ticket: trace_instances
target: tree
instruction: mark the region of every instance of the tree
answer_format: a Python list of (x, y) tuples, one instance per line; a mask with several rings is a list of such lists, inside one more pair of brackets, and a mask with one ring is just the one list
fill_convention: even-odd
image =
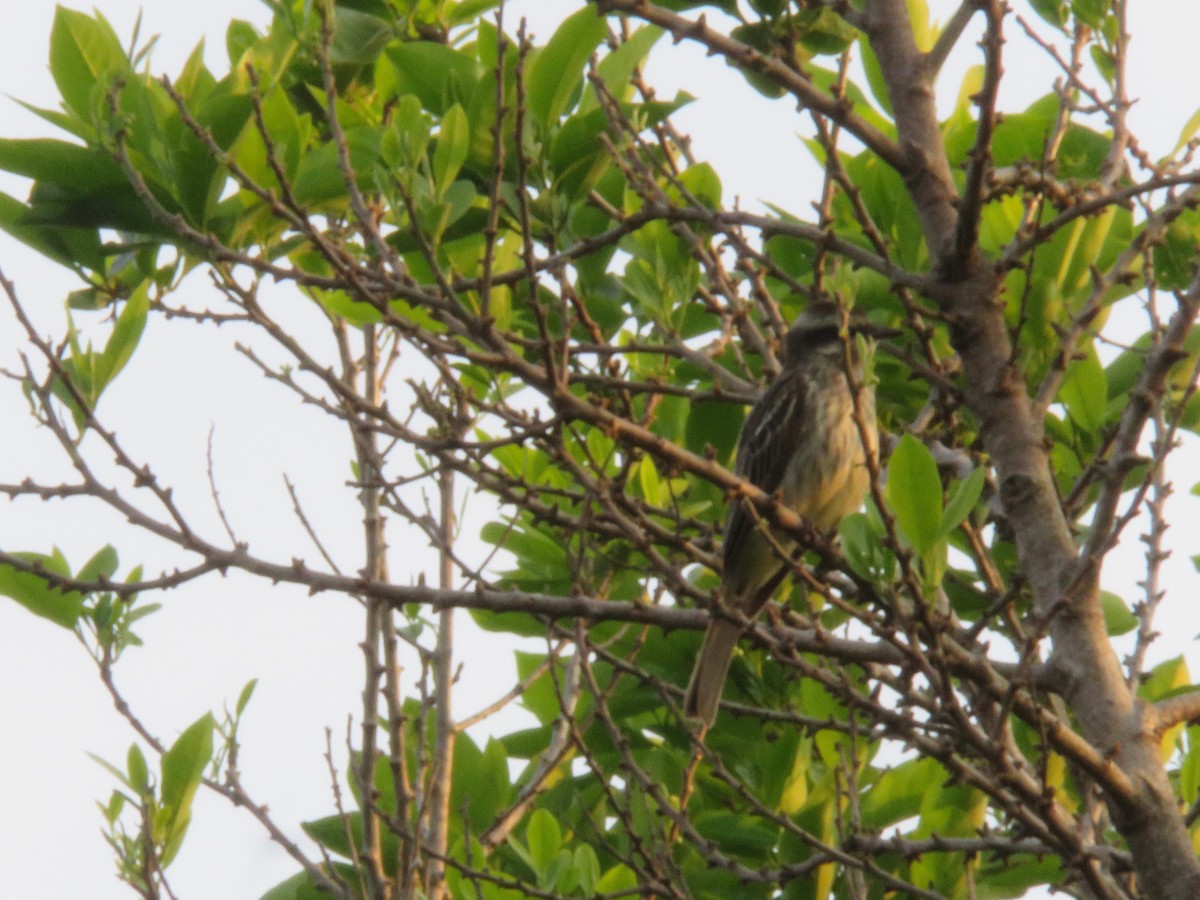
[[(257, 819), (299, 869), (267, 897), (558, 896), (1014, 897), (1042, 884), (1082, 897), (1193, 897), (1200, 888), (1195, 852), (1200, 700), (1182, 659), (1153, 659), (1171, 453), (1196, 426), (1197, 192), (1190, 121), (1174, 157), (1153, 161), (1127, 127), (1125, 2), (1033, 2), (1034, 23), (989, 0), (967, 1), (939, 28), (921, 4), (606, 0), (580, 8), (540, 47), (488, 0), (273, 2), (270, 30), (230, 23), (228, 75), (210, 74), (198, 51), (173, 78), (149, 76), (103, 18), (59, 10), (50, 61), (64, 104), (42, 115), (71, 138), (0, 142), (0, 167), (35, 180), (29, 201), (0, 197), (0, 225), (80, 276), (61, 339), (42, 338), (10, 282), (2, 283), (29, 344), (17, 375), (36, 422), (53, 434), (76, 474), (69, 484), (6, 476), (0, 490), (18, 503), (54, 498), (97, 505), (177, 548), (176, 569), (147, 574), (104, 545), (81, 567), (48, 550), (0, 550), (0, 592), (83, 639), (136, 738), (103, 813), (122, 876), (141, 897), (170, 895), (166, 871), (186, 835), (195, 791), (216, 791)], [(116, 667), (161, 591), (231, 571), (341, 597), (364, 618), (364, 683), (351, 760), (328, 818), (304, 823), (305, 843), (240, 778), (238, 728), (254, 684), (219, 718), (207, 713), (169, 742), (123, 701)], [(322, 522), (295, 508), (316, 549), (276, 558), (249, 546), (222, 514), (224, 533), (200, 526), (148, 461), (128, 450), (96, 404), (141, 342), (151, 317), (202, 330), (238, 326), (240, 350), (253, 367), (345, 431), (353, 491), (362, 510), (361, 557), (351, 570), (323, 548)], [(775, 499), (732, 474), (731, 459), (744, 409), (778, 368), (778, 340), (799, 309), (826, 298), (903, 332), (868, 355), (886, 442), (866, 509), (845, 519), (836, 538), (813, 532)], [(694, 156), (670, 118), (689, 97), (658, 98), (639, 67), (663, 37), (700, 44), (732, 65), (731, 86), (782, 98), (824, 171), (811, 214), (726, 207), (718, 172)], [(769, 617), (748, 627), (716, 725), (703, 735), (678, 707), (702, 627), (721, 607), (719, 533), (729, 503), (745, 503), (772, 537), (788, 574)], [(483, 740), (466, 730), (484, 714), (454, 709), (456, 610), (496, 635), (495, 654), (522, 638), (518, 680), (496, 703), (522, 703), (538, 725)], [(998, 108), (1008, 40), (1061, 66), (1057, 89), (1021, 112)], [(1143, 594), (1135, 600), (1101, 590), (1105, 563), (1129, 528), (1145, 527)], [(415, 584), (388, 577), (397, 548), (418, 540), (437, 548), (437, 567)], [(938, 80), (946, 56), (973, 28), (983, 37), (963, 85)], [(180, 280), (199, 266), (213, 279), (213, 305), (198, 311), (172, 303)], [(298, 326), (298, 304), (320, 312), (322, 329)], [(958, 93), (952, 114), (938, 120), (937, 92)], [(267, 281), (287, 286), (287, 303), (267, 295)], [(483, 547), (461, 535), (479, 517)]]

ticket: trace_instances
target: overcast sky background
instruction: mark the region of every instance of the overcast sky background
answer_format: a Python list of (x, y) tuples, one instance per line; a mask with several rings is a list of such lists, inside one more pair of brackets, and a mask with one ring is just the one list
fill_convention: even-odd
[[(361, 615), (345, 602), (243, 579), (209, 579), (161, 598), (169, 606), (143, 625), (149, 647), (131, 652), (116, 671), (126, 694), (153, 731), (168, 740), (205, 711), (234, 700), (246, 680), (261, 679), (243, 729), (242, 770), (251, 793), (295, 834), (298, 821), (325, 815), (333, 808), (322, 753), (327, 725), (342, 745), (348, 716), (359, 712)], [(265, 381), (229, 349), (235, 334), (152, 322), (132, 363), (103, 398), (100, 412), (136, 456), (147, 461), (205, 527), (218, 528), (204, 476), (207, 434), (214, 433), (214, 466), (223, 501), (256, 552), (279, 560), (310, 551), (283, 488), (282, 473), (290, 475), (327, 538), (354, 568), (360, 517), (343, 483), (349, 449), (342, 433)], [(72, 635), (0, 598), (0, 893), (26, 899), (131, 897), (116, 880), (94, 801), (106, 798), (114, 783), (86, 752), (120, 763), (132, 738)], [(818, 176), (795, 134), (808, 128), (787, 101), (766, 101), (722, 65), (690, 47), (661, 42), (648, 75), (666, 97), (682, 87), (701, 98), (675, 119), (724, 179), (726, 203), (738, 195), (748, 207), (765, 198), (803, 215)], [(1193, 60), (1200, 10), (1189, 0), (1157, 0), (1132, 6), (1131, 94), (1140, 99), (1130, 116), (1133, 130), (1153, 156), (1168, 152), (1200, 101)], [(247, 815), (202, 792), (188, 843), (169, 873), (180, 898), (254, 898), (297, 868)], [(122, 551), (121, 575), (141, 561), (151, 573), (175, 560), (163, 547), (131, 539), (111, 517), (75, 504), (10, 504), (0, 498), (0, 547), (44, 551), (60, 545), (75, 567), (110, 540)], [(234, 16), (265, 24), (267, 9), (248, 0), (149, 0), (144, 5), (143, 36), (159, 33), (154, 70), (174, 74), (199, 37), (207, 37), (207, 63), (218, 74), (225, 71), (224, 30)], [(46, 108), (59, 105), (47, 64), (53, 2), (29, 0), (10, 12), (0, 33), (0, 92)], [(1169, 613), (1155, 659), (1182, 652), (1200, 629), (1194, 598), (1200, 583), (1190, 563), (1197, 506), (1187, 494), (1196, 474), (1174, 472), (1179, 495), (1171, 506), (1176, 554), (1168, 568)], [(33, 430), (18, 388), (4, 380), (0, 392), (0, 482), (30, 474), (49, 483), (70, 478), (51, 439)], [(79, 286), (71, 276), (0, 233), (0, 265), (46, 333), (62, 334), (65, 293)], [(1026, 52), (1015, 25), (1010, 26), (1002, 109), (1019, 110), (1050, 88), (1051, 70)], [(509, 654), (479, 660), (468, 645), (459, 647), (466, 666), (457, 710), (468, 713), (508, 684)], [(562, 14), (578, 7), (558, 0), (526, 0), (509, 4), (508, 24), (524, 13), (541, 43)], [(61, 135), (8, 99), (0, 98), (0, 137)], [(430, 557), (393, 530), (393, 578), (415, 579)], [(6, 302), (0, 308), (0, 368), (16, 368), (21, 337)], [(124, 39), (131, 33), (139, 5), (127, 0), (99, 0), (98, 5)], [(938, 92), (953, 100), (963, 66), (973, 60), (971, 42), (962, 42)], [(1108, 567), (1105, 585), (1132, 597), (1139, 558), (1129, 554), (1130, 568)], [(198, 272), (181, 295), (190, 306), (201, 306), (213, 295)], [(24, 198), (29, 185), (0, 177), (0, 190)]]

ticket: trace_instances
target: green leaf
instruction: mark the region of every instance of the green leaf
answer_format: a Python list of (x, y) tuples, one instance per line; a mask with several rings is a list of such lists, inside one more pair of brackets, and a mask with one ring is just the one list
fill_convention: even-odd
[(460, 735), (455, 745), (454, 770), (455, 775), (451, 788), (451, 807), (464, 817), (472, 833), (479, 834), (491, 825), (498, 814), (512, 800), (513, 792), (509, 777), (508, 759), (503, 745), (499, 740), (489, 739), (483, 751), (466, 735)]
[(129, 64), (120, 41), (107, 21), (98, 14), (93, 18), (83, 13), (58, 6), (51, 32), (50, 65), (51, 73), (67, 107), (85, 122), (90, 119), (93, 91), (98, 81), (114, 73), (128, 71)]
[(699, 163), (688, 168), (679, 176), (680, 182), (700, 204), (708, 208), (716, 208), (720, 206), (722, 195), (722, 188), (720, 178), (709, 163)]
[(149, 307), (149, 281), (144, 281), (134, 291), (125, 304), (117, 320), (112, 333), (107, 342), (100, 360), (100, 382), (95, 385), (97, 396), (114, 378), (122, 370), (136, 348), (145, 326)]
[[(892, 167), (885, 165), (873, 154), (865, 152), (847, 162), (847, 167), (856, 185), (861, 188), (863, 201), (878, 226), (890, 236), (900, 257), (909, 265), (920, 266), (928, 256), (918, 230), (912, 229), (910, 224), (916, 215), (916, 209), (904, 186), (900, 177)], [(839, 207), (848, 201), (838, 200)]]
[(1200, 728), (1192, 726), (1187, 729), (1187, 741), (1188, 749), (1185, 757), (1180, 767), (1180, 785), (1182, 796), (1195, 797), (1200, 790)]
[(509, 613), (497, 613), (489, 610), (474, 609), (469, 612), (476, 625), (486, 631), (536, 638), (545, 638), (546, 627), (543, 619), (530, 614), (517, 612)]
[(116, 549), (111, 545), (106, 545), (93, 556), (79, 571), (76, 576), (78, 581), (89, 582), (96, 581), (102, 578), (111, 579), (115, 574), (119, 564), (119, 559)]
[[(311, 131), (309, 116), (300, 116), (286, 91), (277, 86), (266, 92), (259, 103), (265, 130), (269, 135), (275, 157), (286, 178), (294, 180)], [(267, 146), (257, 128), (244, 129), (231, 148), (235, 162), (251, 180), (267, 188), (279, 189), (278, 179), (270, 162)]]
[(112, 292), (96, 288), (86, 288), (70, 292), (67, 297), (68, 309), (94, 311), (106, 308), (113, 302)]
[(595, 851), (589, 844), (580, 844), (576, 848), (574, 856), (574, 867), (578, 883), (584, 896), (592, 896), (596, 891), (596, 886), (600, 876), (600, 863)]
[(907, 0), (908, 11), (914, 38), (919, 50), (928, 53), (932, 48), (936, 39), (930, 20), (928, 5), (926, 0)]
[(1067, 877), (1063, 871), (1062, 860), (1056, 856), (1032, 860), (1020, 857), (996, 861), (984, 861), (978, 870), (977, 883), (987, 886), (986, 893), (982, 890), (977, 895), (998, 898), (1019, 898), (1029, 896), (1029, 891), (1034, 888), (1063, 882)]
[(1067, 23), (1066, 0), (1031, 0), (1031, 5), (1041, 18), (1056, 27), (1061, 28)]
[[(329, 900), (330, 895), (327, 891), (319, 889), (305, 872), (300, 872), (267, 891), (259, 900)], [(330, 867), (334, 871), (328, 874), (335, 874), (340, 877), (343, 883), (356, 883), (362, 872), (349, 863), (334, 861)]]
[(460, 24), (477, 20), (485, 13), (498, 5), (501, 0), (459, 0), (459, 2), (452, 4), (449, 9), (444, 11), (450, 24)]
[(118, 163), (102, 151), (55, 139), (0, 139), (0, 168), (13, 173), (56, 185), (62, 193), (81, 194), (107, 186), (124, 185), (127, 181)]
[[(995, 130), (992, 147), (996, 166), (1012, 165), (1020, 161), (1038, 162), (1042, 157), (1047, 141), (1055, 126), (1055, 119), (1049, 109), (1042, 109), (1039, 102), (1031, 106), (1028, 112), (1007, 114)], [(1111, 144), (1111, 138), (1079, 125), (1071, 125), (1067, 130), (1062, 140), (1057, 157), (1061, 178), (1084, 178), (1097, 176)], [(951, 153), (952, 159), (962, 153), (962, 148)], [(1048, 95), (1056, 106), (1058, 101), (1055, 95)]]
[(302, 822), (301, 827), (307, 836), (323, 848), (334, 853), (350, 859), (354, 854), (353, 845), (361, 845), (361, 813), (353, 810), (345, 818), (340, 814), (334, 814), (315, 820)]
[(550, 872), (562, 845), (562, 831), (554, 816), (545, 809), (536, 809), (532, 815), (526, 830), (526, 840), (529, 852), (537, 874), (543, 876)]
[(1178, 656), (1164, 661), (1153, 668), (1148, 676), (1144, 677), (1138, 688), (1138, 695), (1147, 701), (1156, 702), (1169, 696), (1188, 685), (1189, 678), (1187, 664), (1183, 656)]
[(84, 125), (77, 119), (68, 113), (53, 109), (40, 108), (15, 98), (11, 98), (28, 111), (58, 128), (79, 138), (85, 140), (92, 136), (92, 129)]
[(70, 266), (80, 265), (94, 271), (101, 269), (104, 264), (98, 232), (94, 229), (84, 228), (53, 228), (29, 223), (29, 209), (25, 204), (0, 191), (0, 227), (35, 251), (60, 264)]
[(435, 42), (419, 41), (389, 46), (385, 52), (395, 67), (396, 83), (395, 89), (398, 95), (415, 94), (425, 109), (441, 115), (456, 102), (468, 106), (478, 78), (478, 67), (475, 60), (468, 54)]
[(344, 319), (353, 326), (358, 327), (381, 321), (384, 313), (368, 303), (352, 298), (344, 290), (330, 291), (313, 288), (311, 295), (325, 311), (334, 316)]
[(939, 531), (942, 536), (948, 535), (970, 515), (981, 495), (985, 479), (985, 473), (983, 467), (976, 467), (967, 477), (958, 483), (943, 512)]
[(1101, 591), (1100, 600), (1106, 626), (1107, 633), (1111, 636), (1117, 636), (1128, 633), (1138, 627), (1140, 621), (1129, 609), (1122, 598), (1117, 595), (1107, 591)]
[[(294, 194), (299, 202), (307, 204), (317, 204), (346, 197), (348, 192), (345, 177), (338, 162), (338, 148), (333, 142), (327, 142), (303, 157), (298, 166), (296, 177), (292, 186)], [(360, 188), (367, 188), (371, 186), (373, 164), (380, 154), (381, 128), (373, 126), (361, 126), (346, 131), (346, 141), (350, 154), (351, 166)]]
[(432, 161), (438, 199), (442, 201), (469, 154), (470, 125), (461, 105), (454, 103), (443, 116)]
[[(1153, 259), (1157, 278), (1160, 287), (1179, 291), (1186, 287), (1192, 279), (1198, 244), (1200, 240), (1200, 214), (1190, 208), (1171, 222), (1162, 237), (1153, 247)], [(1140, 374), (1141, 368), (1140, 363), (1136, 370)]]
[(130, 745), (126, 759), (128, 785), (140, 795), (145, 795), (150, 789), (149, 771), (145, 757), (139, 746), (135, 743)]
[(552, 729), (548, 726), (538, 726), (538, 727), (511, 732), (500, 739), (503, 743), (504, 751), (509, 758), (530, 760), (545, 752), (552, 738)]
[(889, 505), (895, 514), (900, 529), (918, 553), (925, 553), (942, 537), (941, 526), (942, 517), (941, 486), (936, 463), (927, 448), (911, 435), (906, 434), (900, 440), (888, 463), (886, 492)]
[(762, 860), (778, 839), (778, 830), (767, 824), (765, 820), (747, 815), (730, 812), (718, 812), (704, 817), (696, 817), (695, 825), (698, 832), (715, 843), (728, 853), (748, 856), (753, 861)]
[(1102, 47), (1094, 44), (1090, 48), (1090, 55), (1095, 66), (1105, 80), (1111, 84), (1116, 74), (1116, 64), (1112, 55)]
[[(811, 741), (803, 740), (798, 730), (785, 729), (781, 734), (763, 743), (755, 757), (758, 794), (767, 807), (778, 811), (784, 804), (785, 792), (791, 794), (790, 801), (802, 801), (804, 791), (807, 786), (805, 774), (811, 763)], [(803, 802), (795, 802), (788, 814), (794, 813), (802, 806)]]
[(565, 120), (550, 143), (547, 160), (560, 182), (569, 175), (574, 174), (573, 182), (581, 180), (580, 170), (593, 165), (593, 160), (604, 155), (604, 150), (598, 138), (607, 126), (607, 120), (603, 110), (593, 110), (587, 113), (575, 114)]
[[(68, 629), (74, 628), (82, 609), (83, 595), (75, 591), (63, 591), (53, 586), (37, 574), (20, 571), (10, 566), (0, 564), (0, 595), (8, 596), (35, 614), (48, 619)], [(40, 565), (50, 573), (64, 577), (70, 577), (70, 569), (61, 552), (55, 549), (51, 555), (32, 553), (15, 553), (11, 555), (23, 561)]]
[(398, 99), (390, 126), (383, 133), (380, 146), (381, 158), (391, 167), (414, 171), (425, 157), (433, 126), (433, 119), (422, 109), (420, 100), (415, 94), (405, 94)]
[(119, 166), (107, 152), (52, 139), (30, 139), (26, 140), (0, 140), (0, 169), (36, 179), (26, 212), (18, 221), (22, 227), (48, 225), (63, 228), (107, 227), (142, 234), (165, 234), (165, 227), (155, 223), (141, 200), (133, 191)]
[(286, 27), (271, 28), (261, 38), (253, 25), (244, 21), (236, 20), (227, 31), (226, 46), (230, 56), (230, 76), (233, 86), (240, 91), (249, 92), (251, 87), (248, 72), (251, 68), (259, 73), (259, 82), (264, 85), (270, 85), (283, 78), (289, 64), (301, 49), (296, 30)]
[(563, 588), (568, 587), (570, 575), (566, 548), (557, 537), (532, 527), (509, 527), (501, 523), (487, 523), (481, 530), (481, 535), (485, 541), (504, 547), (516, 556), (519, 569), (505, 574), (506, 580), (533, 590), (535, 585), (541, 585), (541, 589), (550, 589), (551, 585), (545, 582), (558, 583)]
[[(1118, 248), (1109, 239), (1110, 232), (1116, 227), (1119, 233), (1123, 223), (1118, 219), (1118, 207), (1110, 206), (1099, 214), (1076, 222), (1072, 228), (1059, 270), (1058, 284), (1066, 298), (1088, 297), (1093, 289), (1093, 274), (1096, 268), (1104, 268), (1115, 254), (1112, 250), (1128, 248), (1127, 236), (1120, 237)], [(1064, 139), (1063, 146), (1060, 150), (1059, 163), (1064, 167), (1073, 164), (1090, 171), (1093, 164), (1087, 157), (1087, 147), (1080, 148), (1074, 157), (1068, 147), (1068, 140)]]
[(1071, 6), (1076, 18), (1093, 28), (1098, 30), (1102, 24), (1102, 19), (1110, 10), (1109, 0), (1073, 0)]
[[(597, 74), (610, 94), (619, 99), (623, 99), (635, 69), (643, 60), (664, 32), (660, 27), (647, 25), (640, 28), (615, 50), (607, 55), (598, 63)], [(589, 85), (586, 89), (580, 105), (580, 112), (587, 112), (599, 108), (599, 101), (593, 86)]]
[(951, 785), (935, 782), (924, 795), (921, 813), (921, 824), (918, 834), (936, 833), (941, 835), (972, 836), (978, 833), (978, 828), (982, 825), (987, 806), (986, 796), (978, 789), (965, 785)]
[(118, 790), (114, 790), (110, 796), (109, 802), (103, 809), (103, 814), (107, 823), (110, 825), (114, 824), (120, 816), (126, 801), (126, 795)]
[(204, 64), (205, 38), (201, 37), (197, 42), (187, 59), (179, 74), (174, 80), (174, 87), (179, 94), (188, 100), (199, 100), (207, 96), (217, 82)]
[(946, 772), (933, 759), (913, 759), (901, 763), (886, 770), (861, 798), (863, 826), (878, 831), (919, 814), (925, 795), (936, 790), (946, 779)]
[(527, 688), (522, 692), (521, 703), (528, 710), (543, 724), (549, 724), (557, 720), (561, 714), (561, 704), (560, 685), (565, 674), (560, 663), (555, 663), (556, 675), (547, 672), (536, 678), (532, 678), (533, 674), (546, 660), (545, 654), (529, 653), (517, 651), (515, 655), (518, 675)]
[[(771, 56), (775, 51), (778, 40), (771, 23), (759, 21), (735, 26), (729, 34), (736, 41), (749, 45), (765, 55)], [(781, 85), (771, 76), (747, 67), (742, 67), (738, 71), (751, 87), (769, 99), (777, 99), (787, 94), (787, 89)]]
[(334, 64), (362, 66), (371, 64), (394, 35), (395, 29), (391, 23), (373, 15), (338, 4), (335, 9), (333, 40), (330, 50), (330, 59)]
[(212, 758), (214, 719), (207, 713), (184, 731), (163, 756), (161, 764), (162, 776), (161, 799), (164, 815), (165, 831), (163, 838), (162, 866), (167, 866), (178, 852), (190, 821), (192, 799)]
[(257, 677), (247, 682), (240, 693), (235, 708), (235, 715), (239, 716), (243, 713), (247, 706), (257, 685)]
[(888, 115), (892, 114), (891, 100), (886, 81), (883, 76), (882, 69), (867, 37), (864, 33), (858, 40), (858, 44), (869, 89), (881, 109)]
[(665, 501), (664, 486), (660, 480), (658, 473), (651, 456), (645, 455), (638, 465), (639, 481), (643, 496), (649, 504), (661, 505)]
[(1188, 120), (1182, 128), (1177, 143), (1172, 150), (1170, 155), (1174, 156), (1195, 136), (1200, 127), (1200, 109), (1197, 109)]
[(1088, 346), (1084, 355), (1069, 366), (1058, 396), (1075, 425), (1092, 435), (1098, 433), (1103, 427), (1107, 410), (1108, 389), (1104, 369), (1100, 363), (1094, 347)]
[[(1196, 687), (1191, 681), (1186, 660), (1180, 656), (1165, 661), (1154, 667), (1148, 676), (1144, 677), (1137, 690), (1138, 696), (1147, 701), (1156, 702), (1175, 696), (1196, 691)], [(1184, 726), (1180, 724), (1167, 729), (1161, 736), (1160, 745), (1162, 761), (1166, 762), (1175, 752), (1177, 740)]]
[(795, 18), (800, 29), (799, 38), (801, 44), (815, 54), (838, 54), (854, 43), (859, 31), (829, 8), (819, 8), (804, 11)]
[(605, 20), (588, 5), (565, 19), (545, 46), (540, 50), (530, 69), (527, 84), (529, 108), (545, 126), (558, 120), (566, 111), (573, 96), (579, 92), (583, 78), (583, 69), (592, 53), (604, 38), (607, 28)]
[(745, 416), (745, 410), (741, 404), (713, 400), (691, 404), (686, 424), (685, 439), (688, 448), (696, 453), (705, 453), (710, 447), (715, 453), (715, 459), (727, 465), (733, 454), (740, 428)]
[(884, 534), (882, 527), (875, 527), (878, 519), (877, 511), (872, 510), (873, 516), (866, 513), (854, 513), (844, 518), (840, 524), (839, 531), (847, 560), (855, 572), (877, 584), (888, 584), (894, 579), (895, 558), (883, 541)]
[(630, 868), (623, 864), (617, 864), (604, 873), (596, 885), (596, 892), (603, 895), (615, 895), (630, 894), (636, 892), (639, 886), (638, 876)]
[(162, 800), (165, 806), (180, 810), (187, 804), (194, 793), (211, 758), (213, 743), (212, 736), (214, 721), (210, 713), (206, 713), (181, 733), (174, 743), (163, 756), (162, 765), (163, 782), (162, 789)]
[(226, 31), (226, 53), (232, 69), (237, 70), (244, 55), (259, 42), (259, 36), (255, 28), (251, 23), (244, 20), (233, 20)]

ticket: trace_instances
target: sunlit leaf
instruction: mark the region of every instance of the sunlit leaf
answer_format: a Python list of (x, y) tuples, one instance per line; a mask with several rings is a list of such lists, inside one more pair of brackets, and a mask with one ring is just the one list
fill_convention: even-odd
[[(83, 596), (75, 591), (64, 591), (54, 586), (44, 578), (31, 572), (21, 571), (9, 565), (0, 564), (0, 595), (8, 596), (35, 614), (67, 628), (74, 628), (82, 608)], [(51, 555), (32, 553), (15, 553), (11, 555), (22, 561), (44, 569), (49, 574), (70, 578), (71, 573), (67, 561), (56, 548)]]
[(205, 714), (183, 732), (162, 758), (162, 780), (160, 796), (166, 820), (162, 866), (168, 865), (180, 848), (191, 818), (191, 802), (212, 757), (214, 720), (210, 714)]
[(1104, 616), (1107, 631), (1110, 636), (1118, 636), (1134, 630), (1140, 624), (1138, 618), (1133, 614), (1120, 596), (1107, 591), (1101, 591), (1100, 596), (1101, 605)]
[(910, 435), (904, 435), (888, 460), (887, 499), (901, 530), (918, 552), (922, 553), (930, 549), (942, 535), (941, 523), (942, 517), (941, 486), (936, 463), (924, 445)]
[(545, 126), (558, 119), (567, 109), (572, 97), (581, 91), (584, 65), (605, 35), (607, 28), (605, 21), (591, 6), (580, 9), (565, 19), (545, 46), (538, 52), (528, 75), (529, 108)]
[(129, 70), (129, 63), (120, 41), (107, 21), (98, 12), (95, 17), (59, 6), (56, 12), (51, 34), (50, 69), (65, 103), (75, 115), (86, 121), (90, 120), (93, 103), (102, 99), (94, 94), (98, 84), (103, 86), (108, 76)]
[(1078, 426), (1088, 432), (1096, 433), (1103, 427), (1107, 409), (1108, 390), (1104, 371), (1094, 350), (1090, 348), (1082, 357), (1069, 366), (1060, 391), (1059, 397), (1066, 407), (1071, 420)]
[(439, 198), (444, 198), (467, 157), (469, 149), (469, 126), (466, 115), (460, 105), (454, 104), (443, 116), (433, 157), (433, 170)]
[(975, 467), (966, 478), (959, 482), (953, 491), (943, 511), (939, 530), (942, 535), (948, 534), (966, 519), (979, 501), (985, 481), (985, 472), (982, 467)]

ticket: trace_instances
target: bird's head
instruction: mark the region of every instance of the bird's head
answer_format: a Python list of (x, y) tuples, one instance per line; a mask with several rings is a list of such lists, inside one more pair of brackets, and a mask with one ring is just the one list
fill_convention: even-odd
[(895, 336), (898, 331), (871, 323), (862, 312), (844, 310), (835, 303), (828, 300), (817, 300), (807, 306), (797, 319), (785, 337), (783, 365), (792, 365), (815, 353), (826, 351), (840, 351), (843, 329), (849, 337), (861, 335), (869, 339), (878, 339)]

